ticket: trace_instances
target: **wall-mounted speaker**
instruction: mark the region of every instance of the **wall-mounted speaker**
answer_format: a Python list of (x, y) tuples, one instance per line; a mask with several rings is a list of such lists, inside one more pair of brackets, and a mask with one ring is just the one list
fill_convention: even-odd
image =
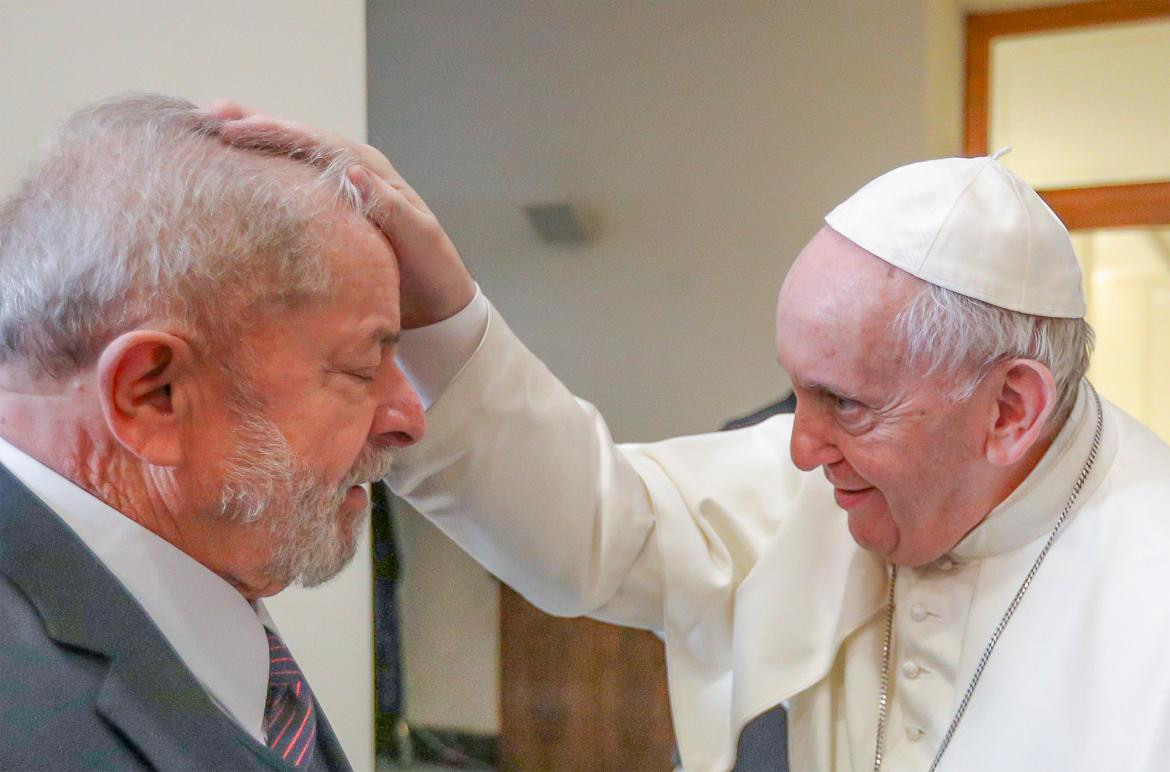
[(523, 208), (529, 220), (541, 239), (548, 243), (562, 245), (584, 245), (594, 240), (598, 232), (597, 218), (580, 206), (566, 202), (527, 205)]

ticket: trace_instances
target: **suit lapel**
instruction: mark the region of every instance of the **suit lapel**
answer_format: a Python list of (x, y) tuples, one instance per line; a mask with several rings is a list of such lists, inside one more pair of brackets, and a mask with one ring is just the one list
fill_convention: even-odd
[(336, 772), (350, 772), (352, 768), (337, 737), (315, 697), (314, 698), (314, 708), (317, 718), (317, 731), (318, 735), (316, 751), (317, 759), (314, 763), (314, 767), (323, 766), (327, 769)]
[(97, 708), (156, 768), (254, 768), (265, 759), (258, 744), (218, 708), (171, 648), (149, 617), (75, 534), (0, 465), (0, 570), (25, 593), (44, 621), (48, 636), (61, 644), (99, 654), (110, 663), (98, 695)]

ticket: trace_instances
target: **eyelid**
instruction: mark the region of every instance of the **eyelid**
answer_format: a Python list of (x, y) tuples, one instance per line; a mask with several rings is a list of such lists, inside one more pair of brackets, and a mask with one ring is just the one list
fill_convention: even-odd
[[(867, 432), (875, 425), (875, 411), (864, 403), (858, 400), (838, 395), (830, 395), (835, 403), (833, 407), (838, 425), (846, 432), (852, 435), (861, 435)], [(840, 404), (841, 400), (848, 402), (848, 407)]]
[[(375, 376), (372, 373), (377, 368), (358, 368), (358, 369), (343, 367), (329, 369), (328, 372), (342, 375), (358, 379), (364, 381), (373, 381)], [(371, 371), (370, 375), (366, 375), (362, 370), (367, 369)]]
[(839, 421), (846, 430), (856, 429), (867, 422), (871, 415), (870, 409), (863, 403), (855, 399), (839, 395), (830, 395), (833, 402), (833, 409), (837, 416)]
[(860, 407), (866, 407), (866, 404), (860, 399), (825, 388), (820, 389), (823, 398), (835, 406), (839, 406), (843, 402), (847, 402)]

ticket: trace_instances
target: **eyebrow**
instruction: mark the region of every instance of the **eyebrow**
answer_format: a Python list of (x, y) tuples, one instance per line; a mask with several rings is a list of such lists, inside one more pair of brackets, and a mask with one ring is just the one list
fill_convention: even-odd
[(832, 384), (818, 380), (807, 381), (796, 376), (783, 362), (781, 356), (777, 355), (777, 361), (780, 367), (788, 374), (792, 388), (800, 387), (805, 390), (831, 394), (837, 396), (841, 396), (853, 399), (846, 391)]
[(798, 385), (805, 390), (812, 391), (828, 392), (843, 395), (844, 391), (832, 384), (820, 381), (806, 381), (790, 375), (793, 385)]
[(860, 394), (838, 387), (832, 384), (813, 381), (814, 382), (794, 381), (806, 390), (843, 398), (858, 402), (864, 403), (865, 401)]

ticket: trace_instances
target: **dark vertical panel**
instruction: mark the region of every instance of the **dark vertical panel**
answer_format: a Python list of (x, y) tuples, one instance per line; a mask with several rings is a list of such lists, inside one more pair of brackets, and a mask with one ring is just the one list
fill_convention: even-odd
[(584, 619), (560, 619), (542, 613), (509, 589), (503, 588), (501, 596), (501, 767), (508, 770), (671, 770), (674, 744), (667, 698), (664, 652), (661, 641), (646, 631), (631, 630)]
[(374, 483), (371, 489), (371, 544), (373, 563), (373, 623), (374, 632), (375, 752), (378, 757), (396, 758), (404, 751), (398, 746), (401, 739), (398, 735), (399, 723), (404, 717), (404, 704), (402, 663), (398, 601), (399, 558), (394, 530), (391, 497), (383, 483)]

